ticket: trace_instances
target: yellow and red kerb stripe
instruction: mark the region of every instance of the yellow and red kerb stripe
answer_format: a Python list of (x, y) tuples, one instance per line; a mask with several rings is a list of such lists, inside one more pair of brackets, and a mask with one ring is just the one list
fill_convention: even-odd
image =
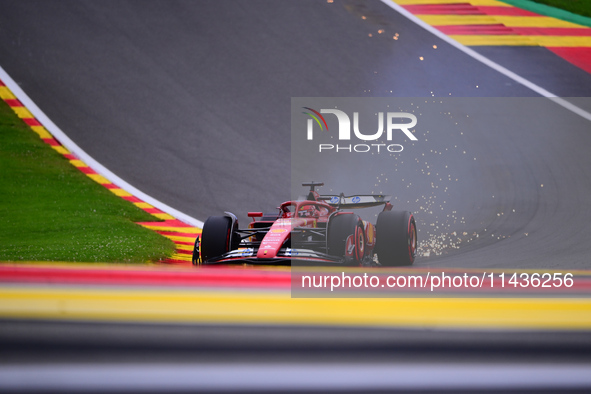
[(5, 84), (0, 79), (0, 96), (23, 121), (46, 143), (68, 160), (74, 166), (94, 181), (102, 185), (114, 194), (132, 203), (141, 209), (159, 219), (165, 220), (161, 222), (143, 222), (139, 224), (160, 234), (172, 240), (176, 245), (176, 253), (164, 262), (179, 264), (190, 264), (192, 255), (194, 240), (201, 233), (201, 229), (187, 225), (168, 214), (130, 194), (99, 174), (82, 161), (74, 154), (67, 149), (47, 131), (47, 130), (15, 96)]
[(591, 73), (591, 28), (584, 26), (521, 9), (498, 0), (392, 0), (423, 21), (439, 30), (465, 46), (542, 46), (587, 72)]

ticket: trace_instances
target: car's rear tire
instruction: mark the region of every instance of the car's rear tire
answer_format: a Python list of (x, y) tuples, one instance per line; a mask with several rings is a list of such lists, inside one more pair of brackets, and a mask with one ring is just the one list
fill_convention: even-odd
[(232, 221), (229, 217), (223, 216), (210, 216), (205, 222), (202, 231), (200, 247), (201, 257), (201, 261), (205, 262), (210, 259), (221, 256), (233, 249), (232, 245), (233, 235)]
[(365, 235), (363, 229), (362, 223), (358, 216), (354, 214), (341, 214), (332, 217), (329, 221), (327, 228), (327, 254), (339, 257), (347, 257), (347, 239), (353, 234), (353, 241), (354, 249), (351, 257), (353, 257), (353, 263), (361, 263), (364, 257), (365, 249)]
[(376, 252), (378, 256), (379, 263), (384, 266), (401, 266), (412, 265), (415, 259), (417, 247), (417, 233), (415, 220), (412, 214), (406, 211), (386, 211), (379, 214), (376, 225)]

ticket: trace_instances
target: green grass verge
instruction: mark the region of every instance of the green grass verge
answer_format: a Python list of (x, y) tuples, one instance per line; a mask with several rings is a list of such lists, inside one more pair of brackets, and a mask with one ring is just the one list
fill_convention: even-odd
[(578, 24), (584, 26), (591, 27), (591, 0), (502, 0), (503, 2), (538, 14), (547, 16)]
[(116, 196), (72, 166), (66, 159), (42, 141), (4, 102), (0, 99), (0, 261), (58, 261), (135, 263), (157, 261), (171, 255), (175, 248), (172, 241), (138, 225), (133, 222), (158, 220), (130, 203)]
[(532, 1), (565, 10), (572, 13), (585, 16), (587, 17), (591, 17), (591, 0), (532, 0)]

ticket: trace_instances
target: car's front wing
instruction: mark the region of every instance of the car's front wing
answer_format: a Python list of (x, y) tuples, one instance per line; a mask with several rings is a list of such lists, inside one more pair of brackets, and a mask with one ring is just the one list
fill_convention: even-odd
[(333, 256), (320, 252), (309, 249), (300, 249), (284, 248), (280, 249), (276, 256), (272, 258), (257, 258), (257, 249), (253, 248), (245, 248), (243, 249), (234, 250), (217, 257), (213, 258), (203, 262), (203, 264), (264, 264), (287, 265), (292, 265), (292, 262), (298, 265), (310, 265), (319, 264), (323, 265), (330, 264), (347, 264), (348, 262), (342, 257)]

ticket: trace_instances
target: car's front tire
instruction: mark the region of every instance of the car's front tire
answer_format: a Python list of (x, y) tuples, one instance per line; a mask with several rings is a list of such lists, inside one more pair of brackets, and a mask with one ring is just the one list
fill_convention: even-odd
[(210, 259), (220, 256), (235, 248), (232, 247), (233, 235), (232, 221), (229, 217), (223, 216), (210, 216), (205, 222), (202, 231), (200, 247), (201, 257), (201, 261), (205, 262)]
[[(329, 255), (347, 258), (348, 257), (352, 258), (354, 263), (360, 264), (364, 258), (365, 248), (365, 236), (360, 218), (354, 214), (339, 214), (330, 219), (327, 227), (327, 252)], [(346, 244), (349, 236), (353, 236), (351, 245)], [(348, 246), (354, 248), (350, 254), (347, 250)]]

